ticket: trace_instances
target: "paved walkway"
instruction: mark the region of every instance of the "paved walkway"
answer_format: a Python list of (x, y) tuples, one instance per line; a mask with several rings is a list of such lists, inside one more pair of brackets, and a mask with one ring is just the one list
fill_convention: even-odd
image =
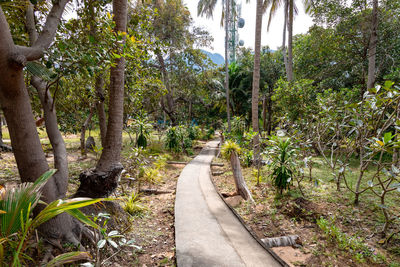
[(219, 141), (211, 141), (203, 151), (184, 168), (178, 180), (175, 207), (175, 228), (176, 254), (178, 267), (197, 266), (223, 266), (230, 267), (243, 266), (260, 267), (264, 266), (269, 267), (282, 266), (279, 262), (274, 259), (250, 234), (243, 226), (237, 218), (222, 200), (216, 191), (210, 179), (210, 164), (216, 153)]

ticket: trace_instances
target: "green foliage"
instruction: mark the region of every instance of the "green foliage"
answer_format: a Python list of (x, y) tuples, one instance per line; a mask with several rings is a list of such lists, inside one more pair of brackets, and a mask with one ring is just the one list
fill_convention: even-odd
[(295, 163), (296, 151), (294, 147), (290, 138), (286, 139), (281, 139), (277, 137), (273, 137), (269, 143), (270, 147), (268, 150), (268, 155), (272, 163), (271, 164), (272, 172), (270, 176), (273, 182), (273, 185), (278, 189), (280, 194), (282, 194), (283, 190), (288, 189), (292, 181), (295, 174)]
[[(0, 200), (0, 209), (6, 212), (0, 215), (1, 221), (0, 250), (4, 252), (3, 243), (7, 244), (5, 248), (7, 253), (2, 254), (1, 256), (11, 253), (13, 258), (10, 262), (12, 266), (20, 266), (25, 259), (32, 260), (24, 252), (28, 238), (37, 227), (58, 215), (65, 212), (86, 224), (97, 229), (99, 227), (79, 210), (79, 208), (93, 204), (103, 200), (104, 199), (96, 199), (80, 198), (64, 200), (59, 199), (50, 203), (33, 218), (30, 215), (34, 207), (38, 204), (41, 194), (41, 189), (47, 181), (55, 172), (55, 170), (50, 170), (37, 179), (34, 183), (28, 183), (22, 184), (16, 188), (6, 191)], [(79, 260), (87, 258), (86, 253), (73, 253), (63, 255), (56, 259), (57, 262), (52, 261), (51, 264), (57, 264), (63, 262), (68, 262), (74, 259)], [(2, 261), (7, 259), (1, 259)]]
[(350, 236), (342, 232), (340, 228), (335, 225), (335, 221), (327, 220), (322, 217), (317, 220), (317, 224), (327, 237), (329, 241), (336, 243), (339, 249), (349, 252), (358, 262), (364, 262), (365, 259), (368, 258), (372, 259), (374, 262), (378, 262), (385, 257), (379, 254), (373, 253), (373, 249), (367, 246), (361, 238), (356, 236)]
[(183, 152), (183, 151), (190, 155), (191, 154), (193, 154), (192, 148), (193, 144), (192, 139), (188, 136), (189, 132), (187, 130), (186, 131), (184, 126), (177, 126), (173, 127), (169, 127), (167, 130), (166, 138), (166, 142), (165, 144), (167, 149), (175, 153)]
[(179, 129), (180, 128), (175, 127), (171, 127), (169, 128), (168, 128), (166, 136), (166, 146), (168, 150), (177, 153), (182, 151), (181, 142), (182, 138), (182, 134)]
[(131, 196), (128, 197), (125, 201), (124, 206), (124, 210), (133, 216), (141, 216), (147, 209), (142, 203), (140, 199), (139, 194), (132, 192)]
[(190, 125), (187, 129), (187, 134), (188, 138), (192, 139), (190, 140), (195, 140), (200, 138), (200, 129), (199, 127), (194, 125)]
[(234, 152), (238, 154), (238, 156), (241, 152), (241, 149), (239, 145), (233, 141), (231, 140), (227, 140), (224, 144), (221, 149), (221, 154), (222, 154), (224, 158), (229, 159), (232, 153)]

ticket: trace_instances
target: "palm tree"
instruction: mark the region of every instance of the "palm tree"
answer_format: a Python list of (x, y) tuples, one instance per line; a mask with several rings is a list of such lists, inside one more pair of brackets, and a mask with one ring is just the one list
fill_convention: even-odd
[(263, 0), (257, 0), (256, 17), (255, 40), (254, 65), (253, 77), (252, 94), (252, 123), (253, 131), (258, 133), (253, 137), (253, 152), (254, 162), (257, 164), (259, 160), (259, 125), (258, 114), (259, 94), (260, 72), (260, 64), (261, 42), (262, 16), (263, 14)]
[[(283, 51), (287, 78), (289, 82), (293, 80), (293, 56), (292, 52), (293, 34), (293, 25), (294, 15), (297, 15), (298, 10), (293, 0), (265, 0), (264, 5), (266, 10), (269, 6), (270, 8), (268, 26), (268, 30), (270, 25), (272, 18), (275, 14), (278, 8), (284, 3), (284, 11), (285, 17), (283, 33)], [(302, 0), (304, 6), (307, 14), (310, 12), (313, 4), (313, 0)], [(285, 42), (286, 36), (286, 27), (288, 32), (288, 53), (286, 58)]]
[[(225, 19), (225, 85), (224, 83), (226, 94), (226, 103), (227, 115), (228, 129), (229, 133), (231, 129), (230, 116), (230, 105), (229, 82), (229, 72), (228, 65), (229, 67), (228, 54), (228, 41), (229, 35), (228, 37), (230, 6), (230, 2), (233, 0), (223, 0), (222, 3), (225, 8), (225, 14), (221, 14)], [(217, 0), (199, 0), (198, 5), (198, 15), (204, 15), (208, 18), (213, 16), (213, 12), (217, 2)], [(225, 1), (225, 6), (224, 4)]]

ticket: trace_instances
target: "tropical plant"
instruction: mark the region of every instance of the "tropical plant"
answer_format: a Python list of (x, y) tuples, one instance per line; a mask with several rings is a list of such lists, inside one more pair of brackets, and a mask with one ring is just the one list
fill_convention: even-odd
[(142, 213), (148, 209), (146, 207), (142, 205), (142, 202), (139, 194), (133, 191), (131, 195), (125, 200), (124, 206), (124, 210), (130, 214), (134, 216), (140, 216)]
[(271, 164), (272, 172), (270, 176), (273, 182), (273, 185), (279, 190), (279, 194), (282, 195), (284, 189), (288, 189), (292, 181), (295, 174), (295, 162), (296, 150), (293, 146), (292, 142), (290, 138), (286, 139), (281, 139), (277, 137), (273, 137), (269, 142), (270, 147), (267, 152), (270, 159), (272, 163)]
[(165, 144), (168, 150), (177, 153), (182, 151), (181, 142), (182, 138), (182, 134), (179, 129), (179, 128), (174, 126), (169, 128), (168, 128), (166, 136), (166, 142)]
[[(1, 195), (0, 202), (0, 209), (6, 213), (0, 214), (1, 223), (0, 228), (0, 261), (2, 262), (10, 260), (10, 266), (19, 266), (26, 261), (24, 259), (32, 260), (29, 256), (25, 255), (26, 243), (35, 228), (60, 214), (66, 212), (85, 224), (97, 229), (99, 227), (78, 209), (104, 200), (100, 199), (78, 198), (66, 200), (56, 200), (47, 205), (33, 218), (30, 217), (32, 211), (40, 201), (41, 194), (41, 190), (45, 184), (57, 170), (50, 170), (37, 179), (34, 183), (24, 183), (15, 188), (9, 190), (5, 190), (5, 193)], [(78, 252), (58, 256), (57, 260), (49, 262), (50, 266), (61, 263), (66, 263), (72, 259), (79, 260), (90, 258), (88, 254), (84, 252)], [(12, 254), (12, 259), (4, 259), (4, 249), (3, 244), (6, 244), (5, 250)]]

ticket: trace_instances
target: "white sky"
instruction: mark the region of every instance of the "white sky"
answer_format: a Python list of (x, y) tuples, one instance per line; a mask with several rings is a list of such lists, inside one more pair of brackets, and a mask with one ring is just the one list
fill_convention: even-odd
[[(213, 36), (214, 40), (212, 44), (213, 49), (211, 48), (206, 48), (205, 50), (216, 52), (224, 56), (224, 30), (220, 25), (222, 10), (222, 0), (218, 1), (213, 14), (213, 18), (197, 17), (197, 6), (198, 0), (183, 0), (191, 13), (195, 26), (201, 26), (207, 30)], [(269, 32), (267, 32), (267, 22), (269, 13), (269, 9), (263, 16), (262, 36), (262, 46), (267, 45), (272, 49), (276, 49), (282, 45), (283, 25), (284, 19), (283, 8), (281, 7), (273, 18), (270, 27)], [(254, 49), (255, 35), (255, 25), (256, 1), (252, 0), (248, 3), (244, 0), (242, 0), (242, 12), (241, 17), (245, 19), (245, 27), (239, 30), (239, 39), (243, 39), (245, 43), (244, 46)], [(305, 14), (303, 5), (299, 1), (298, 5), (299, 13), (295, 18), (293, 30), (294, 34), (306, 33), (312, 24), (312, 20), (311, 17)], [(241, 2), (238, 0), (238, 4)]]

